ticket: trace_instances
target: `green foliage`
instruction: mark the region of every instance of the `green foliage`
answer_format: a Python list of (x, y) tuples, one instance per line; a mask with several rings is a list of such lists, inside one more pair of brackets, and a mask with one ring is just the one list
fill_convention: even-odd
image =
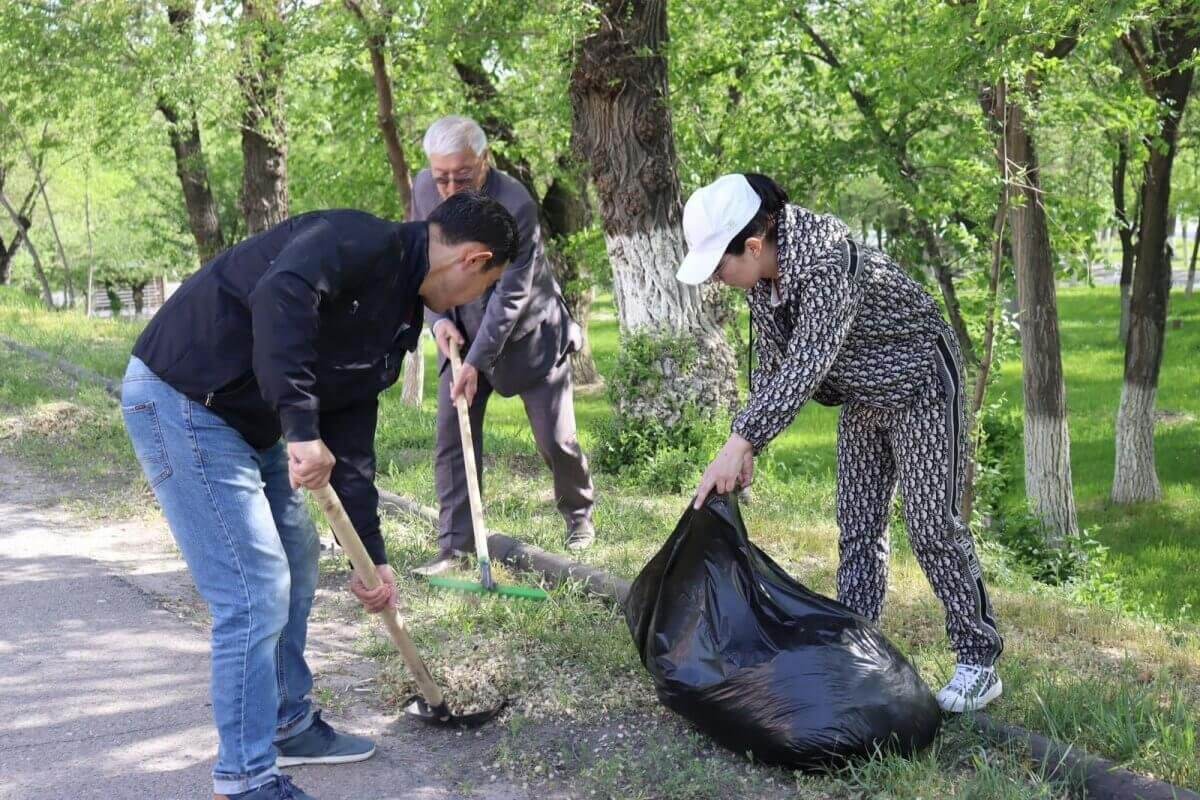
[(614, 407), (628, 409), (614, 415), (600, 438), (594, 457), (598, 467), (631, 483), (661, 491), (677, 493), (694, 486), (709, 456), (719, 448), (727, 428), (693, 405), (681, 407), (674, 419), (664, 419), (641, 410), (640, 401), (662, 395), (670, 375), (686, 374), (696, 358), (696, 344), (688, 338), (664, 338), (642, 332), (624, 336), (614, 371), (608, 377), (608, 396)]
[(1093, 531), (1085, 529), (1076, 534), (1069, 534), (1058, 547), (1047, 544), (1045, 531), (1037, 519), (1025, 513), (1013, 513), (999, 520), (994, 532), (995, 540), (1006, 547), (1016, 560), (1036, 580), (1058, 586), (1073, 581), (1088, 581), (1097, 576), (1107, 578), (1112, 575), (1108, 570), (1107, 555), (1108, 549), (1096, 539)]
[(579, 275), (576, 283), (570, 283), (561, 286), (564, 293), (568, 295), (584, 291), (593, 286), (606, 290), (612, 290), (612, 273), (608, 266), (607, 252), (603, 232), (599, 224), (594, 224), (572, 234), (561, 242), (547, 242), (547, 249), (558, 247), (561, 255), (575, 265)]

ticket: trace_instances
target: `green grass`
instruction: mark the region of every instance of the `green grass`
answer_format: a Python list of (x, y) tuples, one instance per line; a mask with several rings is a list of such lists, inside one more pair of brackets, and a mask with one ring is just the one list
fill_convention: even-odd
[[(1109, 508), (1114, 419), (1121, 381), (1121, 353), (1115, 342), (1116, 289), (1062, 289), (1060, 302), (1073, 443), (1072, 460), (1081, 519), (1108, 544), (1133, 602), (1158, 604), (1152, 621), (1073, 600), (1069, 591), (1034, 583), (984, 542), (983, 556), (1008, 644), (1003, 666), (1007, 692), (995, 716), (1051, 733), (1135, 769), (1200, 789), (1194, 721), (1200, 717), (1200, 636), (1195, 625), (1200, 566), (1189, 540), (1200, 527), (1196, 466), (1200, 393), (1193, 365), (1200, 340), (1200, 304), (1173, 295), (1171, 315), (1184, 319), (1182, 330), (1169, 330), (1159, 407), (1192, 415), (1192, 420), (1159, 427), (1158, 460), (1165, 502), (1131, 509)], [(433, 589), (402, 574), (399, 581), (417, 641), (457, 709), (486, 707), (502, 694), (513, 699), (512, 731), (497, 749), (497, 760), (536, 785), (565, 781), (598, 797), (930, 797), (1030, 798), (1063, 796), (1012, 755), (989, 748), (961, 725), (950, 726), (934, 749), (911, 761), (884, 757), (857, 764), (836, 775), (814, 778), (752, 765), (701, 740), (659, 709), (619, 612), (586, 599), (573, 586), (553, 591), (548, 602), (530, 603)], [(51, 371), (0, 348), (0, 419), (16, 423), (0, 448), (70, 475), (81, 475), (123, 495), (125, 506), (149, 506), (112, 402), (95, 390), (78, 390)], [(773, 446), (761, 469), (753, 503), (744, 510), (755, 541), (815, 591), (833, 593), (837, 538), (834, 511), (836, 410), (811, 406)], [(550, 477), (537, 457), (520, 400), (494, 397), (487, 416), (485, 496), (488, 526), (561, 553), (564, 525), (554, 510)], [(633, 576), (671, 530), (687, 497), (634, 490), (606, 475), (597, 475), (599, 539), (585, 559), (617, 574)], [(139, 326), (44, 312), (8, 291), (0, 291), (0, 334), (46, 349), (117, 378)], [(426, 400), (419, 410), (402, 406), (398, 389), (384, 394), (377, 440), (381, 486), (433, 505), (432, 460), (436, 367), (431, 344), (426, 347)], [(897, 527), (884, 629), (912, 658), (931, 685), (944, 680), (952, 669), (939, 607)], [(425, 524), (393, 517), (384, 522), (391, 560), (401, 570), (429, 556), (435, 532)], [(384, 660), (384, 702), (399, 704), (414, 688), (385, 641), (361, 612), (360, 653)], [(575, 400), (584, 450), (595, 450), (611, 412), (603, 393), (581, 392)], [(610, 304), (603, 303), (589, 328), (601, 373), (612, 371), (618, 335)], [(1019, 363), (1004, 364), (995, 389), (1020, 408)], [(625, 720), (627, 734), (595, 752), (568, 743), (598, 740), (615, 721)], [(80, 418), (73, 426), (31, 425), (41, 413), (50, 420)], [(64, 401), (83, 411), (63, 412)]]
[[(1170, 296), (1170, 319), (1183, 322), (1179, 330), (1168, 325), (1164, 361), (1160, 375), (1157, 410), (1174, 415), (1157, 426), (1155, 437), (1156, 464), (1163, 493), (1162, 502), (1129, 507), (1115, 506), (1109, 502), (1114, 466), (1115, 421), (1123, 382), (1123, 349), (1117, 345), (1119, 302), (1116, 289), (1062, 288), (1059, 295), (1063, 356), (1070, 426), (1072, 474), (1081, 527), (1094, 528), (1098, 539), (1110, 549), (1113, 564), (1134, 599), (1144, 607), (1154, 606), (1161, 617), (1182, 616), (1200, 622), (1200, 551), (1196, 536), (1200, 528), (1200, 365), (1200, 296), (1186, 298), (1180, 290)], [(1020, 365), (1015, 359), (1002, 367), (996, 389), (1019, 408), (1021, 397)], [(1018, 500), (1024, 496), (1024, 475), (1017, 469), (1012, 494)]]

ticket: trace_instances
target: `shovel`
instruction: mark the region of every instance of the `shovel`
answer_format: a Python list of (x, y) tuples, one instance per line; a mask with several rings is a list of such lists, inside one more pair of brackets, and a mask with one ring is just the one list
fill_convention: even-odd
[[(404, 714), (428, 724), (443, 727), (475, 728), (495, 718), (508, 702), (504, 700), (495, 708), (470, 714), (456, 715), (450, 712), (441, 689), (433, 679), (410, 637), (403, 619), (395, 607), (390, 607), (379, 613), (390, 636), (421, 692), (405, 702)], [(374, 565), (335, 491), (327, 485), (319, 489), (310, 490), (332, 528), (339, 543), (351, 561), (355, 573), (369, 590), (380, 586), (381, 582)]]

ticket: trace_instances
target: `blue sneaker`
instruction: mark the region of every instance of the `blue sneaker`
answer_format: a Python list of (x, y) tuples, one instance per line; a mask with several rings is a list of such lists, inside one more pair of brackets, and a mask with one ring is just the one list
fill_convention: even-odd
[(306, 793), (293, 784), (289, 775), (279, 775), (272, 778), (272, 780), (250, 791), (227, 796), (228, 800), (317, 800), (312, 796)]
[(367, 738), (337, 732), (322, 720), (319, 711), (314, 713), (312, 725), (300, 733), (276, 743), (279, 753), (275, 764), (280, 767), (308, 764), (338, 764), (362, 761), (372, 756), (376, 749), (373, 742)]

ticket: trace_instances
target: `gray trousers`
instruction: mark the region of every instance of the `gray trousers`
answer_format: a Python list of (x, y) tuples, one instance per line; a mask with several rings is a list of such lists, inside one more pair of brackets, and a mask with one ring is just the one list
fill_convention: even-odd
[[(540, 383), (521, 395), (537, 449), (552, 473), (557, 508), (569, 527), (591, 518), (594, 501), (594, 490), (587, 461), (577, 440), (570, 357), (565, 357)], [(439, 548), (474, 552), (474, 539), (457, 412), (450, 399), (451, 371), (448, 367), (440, 374), (435, 459), (435, 482), (440, 508)], [(475, 397), (469, 409), (476, 463), (483, 494), (483, 424), (487, 403), (494, 389), (481, 372)]]

